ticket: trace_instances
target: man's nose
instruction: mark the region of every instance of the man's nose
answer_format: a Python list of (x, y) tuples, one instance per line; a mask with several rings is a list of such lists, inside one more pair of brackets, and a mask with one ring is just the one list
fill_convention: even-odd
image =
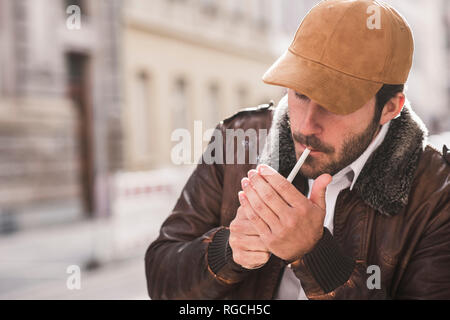
[(304, 114), (302, 118), (303, 118), (303, 123), (301, 124), (301, 128), (300, 132), (304, 135), (306, 136), (311, 135), (316, 135), (321, 133), (322, 129), (319, 123), (320, 119), (320, 105), (319, 105), (311, 100), (308, 104)]

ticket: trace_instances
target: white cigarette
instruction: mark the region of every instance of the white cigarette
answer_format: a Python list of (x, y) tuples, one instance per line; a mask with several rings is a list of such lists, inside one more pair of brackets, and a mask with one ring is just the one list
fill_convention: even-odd
[(292, 182), (309, 155), (311, 150), (310, 150), (307, 148), (306, 148), (300, 157), (298, 161), (295, 166), (290, 173), (287, 179), (291, 184)]

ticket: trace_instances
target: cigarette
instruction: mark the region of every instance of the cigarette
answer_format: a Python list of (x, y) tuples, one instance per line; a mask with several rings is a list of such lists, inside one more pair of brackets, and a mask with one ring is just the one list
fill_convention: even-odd
[(300, 157), (294, 168), (292, 170), (287, 178), (287, 179), (291, 184), (292, 182), (298, 173), (300, 169), (306, 160), (309, 155), (311, 150), (310, 150), (307, 148), (306, 148)]

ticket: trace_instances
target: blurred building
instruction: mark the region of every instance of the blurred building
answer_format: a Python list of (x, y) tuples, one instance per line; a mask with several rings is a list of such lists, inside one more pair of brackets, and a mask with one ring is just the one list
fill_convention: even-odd
[[(447, 104), (447, 115), (446, 120), (444, 120), (443, 130), (450, 133), (450, 1), (444, 1), (444, 18), (445, 28), (446, 50), (446, 70), (448, 71), (444, 72), (447, 77), (447, 89), (446, 87), (448, 99)], [(449, 143), (450, 145), (450, 140)]]
[(216, 126), (220, 120), (235, 113), (239, 109), (279, 99), (282, 89), (265, 85), (260, 78), (287, 46), (287, 33), (292, 33), (291, 29), (284, 27), (283, 10), (290, 10), (285, 4), (292, 1), (248, 0), (163, 0), (141, 1), (123, 1), (123, 37), (124, 103), (125, 167), (129, 170), (143, 170), (170, 165), (170, 151), (174, 144), (170, 138), (174, 129), (185, 128), (193, 132), (194, 120), (201, 120), (203, 131)]
[(418, 115), (423, 119), (431, 133), (438, 133), (444, 131), (450, 131), (450, 36), (450, 2), (446, 0), (429, 1), (425, 0), (408, 1), (400, 0), (384, 0), (400, 12), (407, 20), (412, 28), (415, 42), (415, 50), (412, 70), (409, 78), (407, 95)]
[[(114, 0), (80, 1), (70, 0), (0, 0), (0, 225), (3, 230), (76, 219), (80, 217), (108, 214), (108, 191), (106, 187), (107, 173), (121, 166), (120, 121), (118, 74), (118, 35), (119, 11), (118, 2)], [(73, 12), (65, 12), (70, 5), (78, 5), (81, 9), (81, 29), (68, 28), (67, 21)]]

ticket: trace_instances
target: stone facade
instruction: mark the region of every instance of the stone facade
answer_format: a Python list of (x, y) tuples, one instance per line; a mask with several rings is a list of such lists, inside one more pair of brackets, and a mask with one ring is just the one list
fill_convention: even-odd
[[(0, 225), (7, 229), (31, 226), (76, 219), (81, 217), (106, 214), (108, 209), (99, 199), (107, 198), (108, 190), (96, 182), (121, 166), (121, 138), (118, 54), (119, 1), (0, 0)], [(81, 6), (81, 30), (69, 30), (65, 22), (71, 14), (66, 13), (67, 6), (73, 3)], [(83, 61), (83, 70), (76, 70)]]

